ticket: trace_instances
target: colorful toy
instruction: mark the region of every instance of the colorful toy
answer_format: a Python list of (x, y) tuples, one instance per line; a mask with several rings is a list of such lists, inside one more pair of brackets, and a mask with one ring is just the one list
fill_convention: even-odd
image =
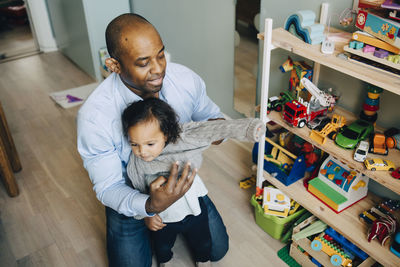
[(373, 207), (367, 211), (362, 212), (359, 216), (361, 220), (362, 220), (368, 224), (372, 224), (376, 219), (387, 216), (394, 216), (394, 212), (400, 209), (400, 201), (396, 200), (393, 200), (389, 199)]
[(391, 173), (391, 175), (393, 178), (400, 179), (400, 167), (398, 168)]
[(386, 19), (363, 10), (359, 10), (356, 21), (356, 27), (398, 48), (400, 48), (400, 39), (399, 34), (400, 24), (391, 20)]
[(250, 176), (252, 177), (248, 177), (243, 179), (239, 182), (239, 187), (245, 189), (247, 189), (253, 186), (254, 184), (255, 186), (256, 180), (254, 176)]
[(282, 217), (287, 217), (289, 213), (290, 207), (290, 198), (284, 194), (278, 189), (269, 187), (265, 187), (263, 191), (264, 192), (263, 197), (263, 205), (264, 213), (267, 214)]
[(336, 102), (335, 98), (331, 95), (324, 92), (314, 85), (311, 81), (306, 78), (302, 78), (301, 83), (307, 90), (311, 94), (311, 98), (309, 102), (304, 101), (303, 99), (299, 97), (298, 101), (294, 100), (285, 104), (283, 116), (284, 120), (293, 126), (302, 128), (306, 123), (311, 121), (315, 119), (316, 117), (326, 115), (328, 111), (328, 109), (333, 108)]
[[(307, 168), (305, 159), (304, 155), (296, 156), (296, 157), (291, 168), (283, 168), (286, 166), (281, 166), (282, 161), (281, 163), (276, 162), (274, 163), (269, 157), (268, 161), (264, 156), (264, 170), (271, 174), (273, 176), (285, 185), (287, 186), (295, 182), (304, 177), (304, 174)], [(252, 154), (252, 159), (255, 164), (257, 162), (258, 144), (259, 143), (255, 143), (253, 147)], [(265, 155), (269, 155), (274, 147), (275, 146), (267, 141), (265, 143)]]
[(324, 25), (315, 23), (316, 16), (314, 12), (310, 10), (303, 10), (295, 13), (289, 16), (286, 20), (284, 24), (284, 29), (288, 31), (305, 42), (311, 44), (320, 44), (325, 39), (324, 32)]
[(365, 32), (359, 31), (357, 31), (352, 34), (352, 39), (366, 44), (368, 45), (386, 50), (395, 54), (400, 54), (400, 48), (398, 48), (389, 44), (388, 43), (378, 39), (371, 35)]
[(365, 167), (369, 170), (374, 171), (378, 170), (389, 171), (393, 171), (395, 170), (395, 166), (393, 162), (389, 160), (384, 160), (380, 158), (373, 158), (371, 159), (366, 159), (364, 162)]
[(356, 120), (356, 121), (352, 123), (343, 130), (338, 133), (335, 139), (335, 143), (339, 146), (346, 149), (354, 149), (360, 141), (361, 141), (368, 137), (373, 132), (374, 128), (369, 122), (362, 120)]
[(390, 237), (390, 236), (396, 232), (397, 227), (397, 223), (395, 219), (390, 216), (383, 216), (373, 221), (371, 229), (369, 231), (367, 238), (368, 242), (369, 242), (374, 239), (375, 239), (376, 237), (383, 247), (384, 246), (386, 242)]
[[(291, 92), (295, 90), (296, 92), (296, 98), (298, 98), (300, 93), (304, 88), (304, 85), (300, 82), (302, 78), (305, 78), (312, 79), (313, 74), (313, 70), (311, 66), (309, 66), (306, 62), (302, 61), (293, 61), (289, 56), (288, 59), (280, 66), (280, 70), (284, 73), (291, 71), (291, 75), (289, 81), (289, 91)], [(293, 96), (290, 100), (294, 100)]]
[(285, 104), (284, 109), (283, 115), (283, 119), (291, 125), (295, 127), (301, 128), (305, 126), (307, 122), (312, 120), (319, 116), (327, 115), (328, 108), (324, 107), (317, 109), (311, 109), (309, 103), (300, 98), (299, 101), (294, 100)]
[(388, 148), (396, 148), (400, 150), (400, 133), (396, 134), (392, 135), (394, 136), (390, 136), (386, 138), (386, 144)]
[(384, 134), (380, 133), (375, 133), (372, 138), (371, 140), (371, 144), (369, 150), (369, 152), (376, 154), (387, 155), (388, 153), (388, 149), (386, 145), (386, 138)]
[(285, 104), (290, 101), (294, 100), (294, 98), (291, 93), (292, 92), (281, 92), (279, 97), (275, 96), (269, 98), (267, 106), (267, 114), (268, 114), (273, 110), (280, 112)]
[(317, 177), (309, 181), (309, 184), (307, 190), (312, 194), (337, 213), (338, 213), (367, 196), (369, 178), (366, 176), (356, 171), (351, 169), (346, 165), (330, 155), (322, 164)]
[[(379, 109), (379, 105), (380, 95), (383, 91), (382, 88), (377, 87), (369, 84), (367, 88), (368, 92), (363, 105), (363, 111), (361, 111), (360, 118), (369, 122), (374, 123), (377, 119), (377, 112)], [(400, 69), (400, 64), (399, 67)]]
[(332, 118), (330, 123), (329, 123), (320, 131), (312, 130), (310, 134), (310, 138), (319, 144), (322, 145), (326, 142), (326, 136), (328, 136), (332, 133), (337, 132), (341, 127), (345, 126), (346, 121), (345, 117), (335, 114), (333, 114)]
[(330, 227), (328, 227), (325, 232), (318, 236), (314, 238), (311, 244), (312, 249), (318, 251), (322, 251), (331, 256), (331, 263), (335, 266), (351, 266), (352, 260), (357, 256), (363, 261), (368, 258), (368, 255), (363, 251), (349, 241)]
[(265, 155), (265, 160), (271, 162), (275, 163), (278, 166), (284, 169), (292, 168), (294, 161), (298, 157), (274, 142), (270, 139), (266, 137), (265, 140), (273, 146), (273, 147), (269, 155)]

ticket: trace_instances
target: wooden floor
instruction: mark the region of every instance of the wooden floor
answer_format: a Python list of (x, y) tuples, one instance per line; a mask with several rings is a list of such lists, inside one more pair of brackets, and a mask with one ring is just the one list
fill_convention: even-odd
[[(49, 98), (48, 93), (75, 87), (93, 82), (93, 80), (60, 54), (55, 52), (25, 58), (0, 64), (0, 98), (24, 169), (16, 175), (21, 194), (15, 198), (8, 197), (2, 184), (0, 184), (0, 266), (107, 266), (105, 247), (105, 225), (104, 208), (96, 198), (89, 179), (76, 150), (76, 128), (75, 119), (78, 107), (66, 110), (59, 107)], [(284, 245), (271, 238), (255, 224), (253, 207), (249, 203), (249, 199), (254, 190), (243, 190), (238, 187), (238, 181), (250, 174), (251, 161), (250, 150), (252, 144), (229, 142), (210, 148), (205, 154), (205, 160), (200, 172), (209, 190), (209, 196), (213, 199), (225, 222), (230, 238), (230, 249), (226, 257), (213, 266), (286, 266), (275, 254)], [(176, 266), (194, 266), (183, 241), (179, 239), (174, 247)]]
[(0, 62), (7, 61), (11, 58), (24, 55), (31, 54), (38, 51), (30, 28), (29, 24), (19, 25), (5, 24), (0, 26), (0, 55), (6, 56), (4, 60), (0, 60)]

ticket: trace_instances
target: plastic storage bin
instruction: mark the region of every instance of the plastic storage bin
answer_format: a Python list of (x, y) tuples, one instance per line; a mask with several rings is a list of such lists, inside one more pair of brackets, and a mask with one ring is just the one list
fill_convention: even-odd
[(271, 215), (264, 214), (264, 212), (262, 208), (255, 199), (255, 196), (253, 195), (250, 202), (255, 208), (255, 215), (256, 223), (267, 233), (274, 238), (279, 240), (290, 225), (293, 221), (301, 215), (307, 211), (303, 208), (300, 208), (299, 210), (285, 218), (280, 217)]

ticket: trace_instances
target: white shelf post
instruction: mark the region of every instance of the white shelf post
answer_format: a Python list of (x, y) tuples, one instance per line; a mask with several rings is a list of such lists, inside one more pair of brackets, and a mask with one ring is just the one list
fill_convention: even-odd
[[(265, 125), (269, 121), (267, 117), (267, 106), (269, 86), (270, 68), (271, 55), (272, 43), (272, 19), (268, 18), (265, 19), (264, 38), (263, 57), (262, 76), (261, 90), (260, 113), (260, 118)], [(264, 178), (263, 174), (264, 170), (264, 158), (265, 138), (262, 138), (259, 142), (258, 152), (257, 171), (257, 180), (256, 187), (261, 188)]]

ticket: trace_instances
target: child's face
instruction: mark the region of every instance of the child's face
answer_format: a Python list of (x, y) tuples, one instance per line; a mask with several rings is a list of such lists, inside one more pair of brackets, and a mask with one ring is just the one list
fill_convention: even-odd
[(131, 145), (132, 151), (135, 155), (145, 161), (151, 161), (160, 155), (165, 145), (167, 139), (163, 133), (160, 129), (159, 122), (156, 120), (147, 121), (141, 122), (129, 128), (128, 131), (129, 141)]

